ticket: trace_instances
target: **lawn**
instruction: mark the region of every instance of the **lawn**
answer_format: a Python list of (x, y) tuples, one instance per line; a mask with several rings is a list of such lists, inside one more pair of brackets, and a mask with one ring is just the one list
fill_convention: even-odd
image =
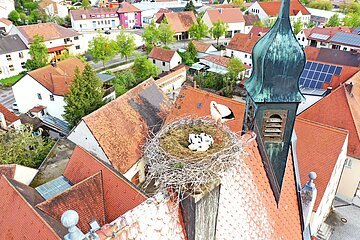
[(9, 87), (16, 83), (20, 78), (24, 76), (24, 74), (20, 74), (18, 75), (2, 79), (0, 79), (0, 84), (5, 85), (3, 86)]

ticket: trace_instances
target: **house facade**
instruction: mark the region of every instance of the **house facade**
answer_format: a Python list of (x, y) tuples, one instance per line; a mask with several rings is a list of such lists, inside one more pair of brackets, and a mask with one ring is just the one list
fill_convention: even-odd
[(184, 12), (180, 12), (162, 13), (160, 17), (155, 21), (158, 26), (165, 18), (168, 23), (169, 23), (171, 30), (175, 32), (174, 37), (178, 40), (184, 40), (189, 39), (189, 30), (192, 25), (192, 24), (196, 22), (196, 18), (194, 13), (191, 11), (188, 11)]
[(15, 1), (13, 0), (4, 0), (0, 1), (0, 17), (2, 17), (7, 18), (10, 12), (14, 10), (15, 10)]
[(21, 121), (19, 117), (9, 110), (3, 105), (0, 102), (0, 129), (6, 130), (12, 128), (18, 130), (20, 129), (21, 125)]
[(120, 23), (120, 25), (124, 28), (132, 28), (135, 26), (142, 27), (142, 19), (141, 10), (136, 7), (133, 5), (125, 1), (124, 1), (119, 4), (119, 8), (117, 10), (118, 15)]
[(162, 48), (154, 47), (150, 53), (149, 53), (148, 57), (152, 62), (155, 65), (163, 72), (169, 71), (175, 67), (181, 64), (182, 59), (181, 58), (177, 51), (164, 49)]
[(339, 12), (329, 11), (312, 8), (307, 8), (307, 9), (311, 14), (310, 23), (314, 23), (316, 27), (321, 26), (325, 26), (330, 18), (335, 14), (337, 14), (338, 15), (340, 20), (342, 20), (345, 16), (343, 13)]

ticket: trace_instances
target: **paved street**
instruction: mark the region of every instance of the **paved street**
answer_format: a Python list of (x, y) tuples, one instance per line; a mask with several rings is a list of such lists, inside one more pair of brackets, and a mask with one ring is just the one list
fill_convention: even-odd
[(348, 205), (344, 206), (335, 207), (333, 212), (331, 213), (326, 221), (329, 225), (335, 227), (334, 231), (329, 240), (358, 240), (360, 235), (360, 208), (354, 205)]
[(11, 88), (3, 88), (1, 89), (0, 90), (0, 103), (4, 105), (6, 107), (11, 110), (11, 107), (12, 105), (15, 101), (15, 99)]

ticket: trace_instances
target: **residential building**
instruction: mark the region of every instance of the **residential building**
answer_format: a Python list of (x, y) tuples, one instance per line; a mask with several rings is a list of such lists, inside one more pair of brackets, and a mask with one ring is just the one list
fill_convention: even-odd
[(206, 71), (208, 72), (212, 72), (222, 74), (226, 74), (228, 71), (228, 69), (227, 69), (230, 59), (231, 58), (215, 55), (209, 55), (199, 59), (200, 64), (206, 66)]
[(187, 67), (182, 64), (174, 68), (164, 76), (159, 76), (160, 78), (156, 80), (156, 83), (161, 90), (168, 96), (170, 100), (175, 101), (175, 100), (179, 93), (183, 84), (186, 80), (187, 74)]
[(309, 46), (316, 47), (321, 48), (319, 47), (331, 48), (331, 44), (330, 42), (332, 37), (334, 37), (337, 32), (346, 32), (350, 33), (351, 29), (350, 28), (345, 26), (340, 26), (342, 27), (320, 27), (305, 29), (301, 30), (296, 36), (300, 44), (304, 47)]
[(23, 184), (28, 185), (30, 184), (38, 172), (38, 170), (33, 168), (27, 167), (21, 165), (15, 164), (2, 164), (4, 165), (0, 165), (0, 176), (2, 175), (9, 179), (13, 179)]
[[(279, 13), (280, 8), (281, 4), (281, 1), (278, 1), (260, 2), (257, 1), (251, 5), (247, 10), (248, 13), (253, 14), (257, 14), (259, 17), (261, 21), (274, 21)], [(290, 3), (290, 20), (292, 23), (297, 21), (299, 20), (305, 25), (309, 23), (310, 22), (311, 14), (301, 3), (299, 0), (291, 0)]]
[(17, 75), (22, 72), (26, 71), (25, 64), (28, 59), (30, 59), (29, 50), (28, 48), (21, 38), (16, 34), (12, 35), (8, 35), (0, 37), (0, 79), (1, 79)]
[(59, 60), (64, 51), (67, 51), (71, 54), (79, 54), (84, 53), (87, 49), (87, 42), (82, 41), (82, 35), (74, 30), (70, 28), (66, 28), (59, 25), (55, 23), (40, 23), (38, 24), (30, 25), (26, 25), (17, 27), (20, 33), (23, 37), (27, 46), (30, 46), (33, 40), (36, 35), (43, 36), (44, 38), (44, 42), (48, 49), (50, 56), (50, 60)]
[(209, 54), (217, 51), (217, 50), (212, 44), (203, 42), (201, 41), (192, 40), (192, 41), (195, 46), (198, 53), (200, 53)]
[(12, 27), (14, 27), (13, 23), (9, 20), (5, 18), (0, 18), (0, 34), (4, 34), (2, 35), (9, 33), (9, 31), (10, 31)]
[(144, 167), (140, 160), (142, 154), (139, 150), (139, 146), (143, 145), (147, 141), (148, 133), (154, 133), (158, 132), (169, 110), (171, 104), (167, 97), (156, 84), (154, 80), (149, 79), (102, 107), (90, 114), (82, 118), (79, 124), (69, 134), (68, 139), (87, 150), (106, 163), (110, 164), (128, 179), (135, 183), (144, 181)]
[(0, 3), (0, 17), (5, 18), (7, 18), (10, 12), (14, 10), (15, 10), (15, 1), (13, 0), (2, 0)]
[(343, 13), (339, 12), (329, 11), (312, 8), (307, 8), (307, 9), (310, 13), (311, 14), (310, 23), (314, 23), (316, 28), (317, 27), (325, 26), (330, 18), (335, 14), (336, 14), (339, 16), (340, 22), (345, 16)]
[(9, 110), (3, 105), (0, 102), (0, 128), (4, 130), (11, 128), (19, 130), (21, 126), (21, 121), (19, 117)]
[(175, 33), (174, 37), (178, 40), (184, 40), (189, 38), (189, 34), (188, 32), (192, 24), (196, 22), (196, 18), (193, 12), (191, 11), (186, 11), (188, 12), (183, 12), (163, 13), (156, 21), (157, 24), (159, 24), (163, 21), (164, 17), (169, 24), (171, 29), (171, 30), (175, 32)]
[(87, 31), (102, 31), (106, 30), (117, 29), (120, 25), (120, 20), (116, 8), (91, 8), (93, 9), (81, 10), (71, 10), (70, 12), (72, 27), (75, 30), (80, 32)]
[(248, 34), (250, 32), (254, 25), (260, 23), (261, 21), (258, 15), (256, 14), (247, 14), (243, 15), (245, 22), (245, 28), (243, 33)]
[(43, 0), (39, 2), (39, 7), (44, 10), (46, 14), (50, 17), (59, 16), (57, 17), (65, 18), (67, 15), (68, 17), (69, 10), (67, 6), (59, 3), (55, 1), (49, 0)]
[(241, 8), (218, 8), (216, 9), (208, 9), (205, 13), (202, 18), (204, 22), (208, 27), (210, 29), (213, 25), (215, 23), (220, 20), (222, 22), (227, 24), (228, 28), (227, 27), (228, 32), (225, 36), (226, 38), (230, 38), (234, 36), (234, 34), (239, 33), (244, 33), (245, 31), (245, 21), (242, 13), (240, 9)]
[(337, 32), (336, 32), (334, 36), (330, 39), (331, 48), (336, 49), (347, 51), (355, 51), (355, 52), (360, 50), (360, 35), (357, 33)]
[(141, 10), (136, 7), (133, 5), (125, 1), (124, 1), (119, 4), (119, 8), (117, 10), (118, 16), (119, 14), (120, 25), (124, 28), (134, 28), (132, 27), (137, 26), (141, 27), (142, 25), (142, 19)]
[(155, 65), (163, 72), (169, 71), (175, 67), (181, 64), (181, 58), (177, 51), (164, 49), (162, 48), (154, 47), (148, 55), (149, 60), (151, 60), (154, 65)]

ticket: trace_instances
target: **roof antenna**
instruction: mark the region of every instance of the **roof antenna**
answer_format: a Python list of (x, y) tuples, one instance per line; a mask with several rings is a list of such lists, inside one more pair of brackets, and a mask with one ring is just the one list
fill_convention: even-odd
[(77, 212), (73, 210), (68, 210), (63, 213), (61, 218), (61, 222), (64, 227), (68, 228), (68, 235), (67, 233), (64, 237), (64, 240), (81, 240), (85, 238), (85, 236), (77, 226), (76, 226), (79, 220), (79, 216)]

